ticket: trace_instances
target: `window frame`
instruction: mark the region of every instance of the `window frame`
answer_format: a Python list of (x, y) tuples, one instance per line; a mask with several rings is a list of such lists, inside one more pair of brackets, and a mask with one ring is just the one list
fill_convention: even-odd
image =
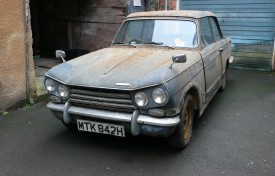
[[(201, 35), (200, 39), (201, 37), (202, 48), (204, 48), (216, 42), (216, 41), (212, 27), (210, 20), (210, 17), (208, 16), (204, 17), (199, 19), (200, 25)], [(207, 44), (204, 43), (202, 39), (203, 37), (204, 39), (203, 31), (204, 31), (202, 27), (202, 20), (205, 19), (206, 19), (209, 27), (210, 27), (210, 32), (212, 36), (213, 42), (211, 43), (207, 43), (207, 40), (206, 42)]]
[[(196, 36), (197, 41), (197, 45), (194, 47), (182, 47), (172, 46), (175, 48), (189, 49), (194, 50), (198, 49), (200, 46), (200, 38), (199, 34), (200, 30), (200, 27), (198, 19), (190, 18), (184, 18), (186, 17), (181, 18), (169, 17), (156, 17), (152, 18), (138, 17), (140, 18), (135, 18), (131, 19), (131, 18), (124, 20), (122, 24), (120, 26), (117, 32), (112, 41), (112, 45), (114, 45), (117, 38), (121, 30), (125, 24), (126, 22), (127, 24), (127, 26), (125, 30), (126, 32), (129, 26), (129, 23), (127, 23), (131, 21), (142, 20), (167, 20), (184, 21), (188, 21), (194, 23), (195, 27), (196, 27), (196, 31), (197, 37)], [(123, 38), (125, 38), (125, 34), (124, 33)]]
[[(213, 33), (214, 38), (216, 42), (221, 40), (224, 39), (223, 35), (220, 28), (218, 21), (216, 17), (211, 17), (209, 18), (209, 22), (210, 22)], [(213, 29), (214, 26), (212, 25), (215, 25), (217, 28), (220, 35), (220, 37), (221, 38), (217, 39)], [(211, 22), (211, 18), (213, 20), (214, 24), (212, 24)]]

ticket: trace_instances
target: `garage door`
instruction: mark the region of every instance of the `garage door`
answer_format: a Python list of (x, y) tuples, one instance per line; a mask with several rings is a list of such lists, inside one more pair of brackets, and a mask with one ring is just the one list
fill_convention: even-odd
[(232, 54), (235, 58), (233, 65), (233, 67), (253, 68), (263, 70), (271, 70), (272, 66), (272, 61), (274, 46), (275, 12), (275, 0), (202, 0), (180, 0), (180, 10), (208, 10), (214, 12), (218, 18), (222, 30), (225, 37), (230, 37), (232, 41)]

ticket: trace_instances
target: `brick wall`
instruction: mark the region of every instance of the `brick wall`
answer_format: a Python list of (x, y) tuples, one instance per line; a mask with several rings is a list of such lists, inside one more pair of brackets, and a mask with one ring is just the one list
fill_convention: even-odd
[[(176, 10), (177, 4), (177, 0), (167, 0), (167, 10)], [(154, 6), (158, 9), (161, 10), (165, 10), (165, 0), (155, 0), (156, 5)]]

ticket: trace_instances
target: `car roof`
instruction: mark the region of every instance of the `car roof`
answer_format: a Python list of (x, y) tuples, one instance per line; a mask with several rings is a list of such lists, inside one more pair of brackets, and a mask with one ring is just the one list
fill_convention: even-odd
[(133, 13), (127, 16), (126, 18), (129, 19), (127, 18), (144, 17), (179, 17), (196, 18), (200, 18), (209, 16), (213, 16), (215, 17), (214, 13), (213, 13), (209, 11), (205, 11), (187, 10), (169, 10), (165, 11), (157, 11), (141, 12)]

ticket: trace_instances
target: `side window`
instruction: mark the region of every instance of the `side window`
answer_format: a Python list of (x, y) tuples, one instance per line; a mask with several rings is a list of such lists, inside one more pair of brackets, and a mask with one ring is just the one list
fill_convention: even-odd
[(200, 19), (201, 29), (202, 32), (201, 37), (202, 42), (204, 46), (206, 46), (215, 42), (213, 34), (211, 27), (211, 25), (208, 17), (203, 17), (205, 18)]
[(214, 36), (216, 40), (217, 41), (223, 38), (221, 32), (218, 27), (217, 21), (212, 17), (211, 16), (210, 20), (212, 27), (214, 35)]

